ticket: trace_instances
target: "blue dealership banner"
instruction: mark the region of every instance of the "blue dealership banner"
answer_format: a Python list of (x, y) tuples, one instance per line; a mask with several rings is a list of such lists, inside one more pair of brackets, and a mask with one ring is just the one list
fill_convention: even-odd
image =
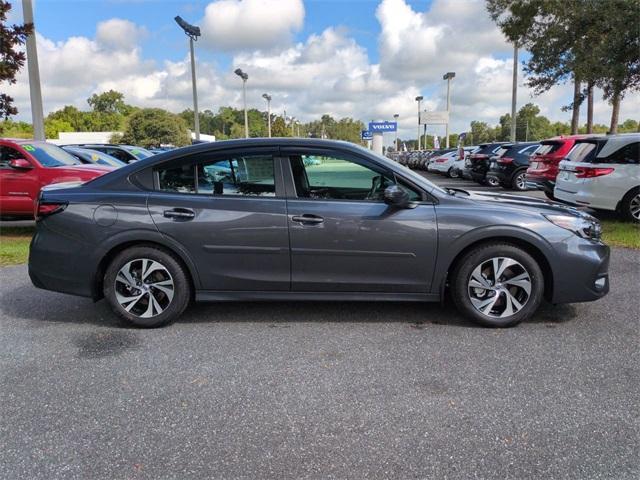
[(372, 140), (373, 138), (373, 134), (371, 131), (367, 130), (362, 130), (361, 132), (361, 136), (362, 140)]
[(397, 122), (390, 122), (384, 121), (386, 122), (369, 122), (369, 132), (395, 132), (397, 129)]

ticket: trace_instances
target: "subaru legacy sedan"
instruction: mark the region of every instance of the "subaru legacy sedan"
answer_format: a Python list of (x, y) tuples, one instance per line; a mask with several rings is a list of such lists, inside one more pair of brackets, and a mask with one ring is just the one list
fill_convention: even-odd
[(36, 287), (107, 301), (118, 316), (137, 326), (158, 327), (177, 319), (192, 301), (310, 300), (339, 301), (442, 301), (449, 296), (463, 315), (485, 326), (511, 326), (532, 316), (544, 299), (554, 304), (597, 300), (608, 292), (609, 248), (600, 241), (600, 226), (596, 219), (573, 208), (531, 198), (442, 189), (399, 164), (352, 144), (325, 140), (275, 138), (240, 140), (202, 144), (168, 152), (121, 168), (87, 183), (46, 188), (39, 197), (37, 229), (30, 248), (29, 274)]

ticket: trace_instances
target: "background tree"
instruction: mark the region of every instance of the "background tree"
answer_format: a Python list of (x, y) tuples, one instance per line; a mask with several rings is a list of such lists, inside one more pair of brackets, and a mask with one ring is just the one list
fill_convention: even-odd
[[(0, 84), (4, 83), (13, 84), (16, 82), (16, 76), (19, 70), (23, 67), (26, 60), (26, 54), (22, 51), (16, 49), (24, 43), (33, 30), (33, 24), (13, 25), (8, 25), (6, 21), (8, 14), (12, 7), (8, 1), (0, 0)], [(0, 93), (0, 118), (8, 119), (9, 116), (15, 115), (19, 112), (13, 103), (14, 99), (6, 93)]]
[(127, 120), (124, 132), (120, 140), (124, 143), (142, 146), (147, 148), (158, 147), (165, 144), (180, 146), (189, 145), (191, 141), (186, 122), (179, 116), (158, 108), (145, 108), (137, 111), (130, 115)]

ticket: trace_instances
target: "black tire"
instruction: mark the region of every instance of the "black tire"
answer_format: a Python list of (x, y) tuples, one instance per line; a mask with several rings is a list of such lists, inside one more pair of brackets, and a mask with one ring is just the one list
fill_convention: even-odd
[[(457, 174), (457, 171), (454, 167), (450, 167), (446, 174), (447, 177), (452, 178), (457, 178), (460, 176)], [(455, 171), (456, 173), (454, 173)]]
[(640, 188), (637, 187), (628, 192), (624, 197), (620, 204), (621, 212), (625, 219), (636, 223), (640, 223), (640, 217), (634, 215), (634, 212), (638, 212), (636, 209), (640, 200)]
[(546, 190), (544, 190), (544, 193), (546, 197), (550, 200), (555, 201), (557, 200), (553, 193)]
[(497, 178), (489, 176), (487, 176), (486, 178), (485, 176), (484, 182), (480, 182), (478, 183), (483, 183), (491, 187), (496, 187), (500, 186), (500, 184)]
[[(485, 244), (477, 247), (466, 253), (457, 263), (450, 277), (451, 296), (455, 305), (460, 312), (476, 323), (489, 327), (508, 327), (513, 326), (530, 317), (535, 313), (543, 299), (544, 293), (544, 278), (541, 268), (533, 257), (521, 248), (505, 243)], [(504, 257), (515, 260), (525, 269), (529, 276), (531, 289), (521, 309), (509, 316), (503, 318), (484, 314), (477, 309), (473, 304), (470, 297), (474, 289), (469, 284), (472, 274), (476, 268), (497, 257)], [(499, 302), (504, 303), (505, 295), (494, 292), (499, 298), (495, 308), (500, 308)], [(486, 291), (487, 299), (491, 296), (490, 292)]]
[[(119, 253), (111, 262), (107, 268), (104, 276), (103, 289), (104, 296), (115, 314), (130, 324), (140, 327), (153, 328), (164, 326), (176, 320), (188, 306), (192, 297), (191, 284), (186, 270), (179, 259), (167, 251), (158, 247), (149, 245), (131, 247)], [(118, 302), (116, 288), (123, 289), (123, 281), (116, 287), (116, 277), (121, 269), (130, 262), (142, 261), (141, 259), (148, 259), (159, 263), (168, 273), (173, 283), (173, 297), (169, 298), (162, 291), (156, 290), (156, 295), (160, 295), (160, 299), (164, 301), (164, 310), (154, 316), (153, 312), (154, 308), (151, 306), (152, 316), (146, 318), (128, 311)], [(140, 307), (149, 304), (148, 296), (140, 298)], [(141, 290), (134, 290), (136, 297)], [(121, 289), (119, 295), (124, 294)], [(133, 308), (140, 308), (136, 304)]]
[[(512, 178), (511, 184), (511, 188), (514, 190), (519, 191), (526, 191), (527, 189), (525, 181), (526, 177), (526, 170), (522, 170), (515, 172), (515, 173)], [(522, 183), (520, 184), (519, 185), (520, 177), (522, 177)]]

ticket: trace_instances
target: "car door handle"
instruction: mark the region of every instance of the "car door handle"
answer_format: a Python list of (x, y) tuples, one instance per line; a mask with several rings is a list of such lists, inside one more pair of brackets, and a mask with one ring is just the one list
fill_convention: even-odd
[(324, 222), (324, 219), (322, 217), (315, 215), (307, 214), (303, 214), (305, 215), (297, 216), (292, 216), (291, 219), (293, 221), (305, 224), (319, 224)]
[(181, 220), (185, 221), (193, 219), (195, 216), (195, 212), (189, 209), (183, 208), (176, 208), (169, 210), (165, 210), (162, 215), (167, 218), (172, 218), (177, 220)]

